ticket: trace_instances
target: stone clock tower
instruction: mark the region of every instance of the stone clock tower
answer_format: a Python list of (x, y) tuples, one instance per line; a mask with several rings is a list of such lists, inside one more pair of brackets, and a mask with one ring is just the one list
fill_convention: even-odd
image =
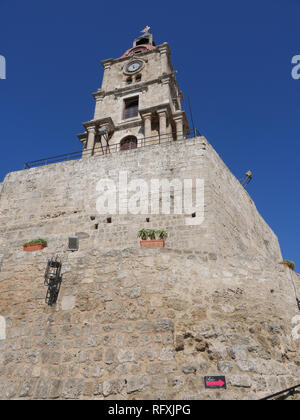
[(83, 157), (87, 157), (120, 150), (125, 150), (159, 142), (183, 139), (189, 132), (189, 126), (186, 115), (181, 106), (184, 97), (178, 86), (170, 56), (170, 49), (168, 43), (156, 46), (153, 37), (146, 28), (144, 34), (135, 40), (132, 48), (128, 49), (119, 59), (109, 59), (102, 61), (104, 72), (102, 87), (93, 95), (96, 102), (94, 117), (91, 121), (84, 123), (85, 133), (77, 135), (83, 146)]
[[(8, 174), (0, 186), (0, 400), (133, 400), (256, 400), (296, 386), (300, 379), (300, 316), (298, 302), (300, 295), (300, 277), (282, 262), (282, 255), (277, 237), (261, 216), (249, 194), (226, 166), (204, 136), (186, 137), (189, 128), (185, 113), (181, 109), (182, 95), (175, 79), (168, 43), (156, 46), (148, 29), (121, 58), (105, 60), (102, 87), (94, 94), (96, 105), (93, 119), (84, 124), (85, 132), (78, 136), (83, 145), (83, 160), (74, 153), (69, 161), (57, 162), (57, 158), (34, 162), (36, 167)], [(166, 230), (165, 248), (143, 248), (136, 234), (143, 228)], [(99, 211), (98, 201), (102, 194), (99, 181), (109, 179), (108, 191), (117, 207), (109, 214)], [(48, 246), (39, 250), (23, 248), (24, 243), (43, 237)], [(186, 208), (186, 187), (192, 184), (197, 210)], [(221, 377), (222, 381), (210, 380), (213, 374)], [(160, 181), (160, 192), (151, 186)], [(75, 235), (77, 247), (70, 246)], [(287, 397), (300, 399), (296, 393)], [(138, 194), (143, 187), (145, 195)]]

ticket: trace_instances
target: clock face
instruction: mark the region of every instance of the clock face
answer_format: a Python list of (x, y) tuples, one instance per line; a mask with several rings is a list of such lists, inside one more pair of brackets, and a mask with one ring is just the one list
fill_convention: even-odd
[(131, 62), (126, 66), (126, 72), (131, 73), (133, 73), (137, 71), (141, 68), (143, 64), (142, 61), (136, 60)]

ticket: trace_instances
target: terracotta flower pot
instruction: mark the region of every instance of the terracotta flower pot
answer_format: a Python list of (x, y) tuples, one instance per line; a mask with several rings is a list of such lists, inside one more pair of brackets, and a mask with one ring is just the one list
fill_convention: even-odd
[(163, 240), (141, 240), (140, 242), (140, 246), (143, 248), (164, 248), (165, 246), (165, 241)]
[(289, 268), (294, 271), (294, 268), (289, 265), (288, 263), (284, 262), (280, 262), (280, 264), (287, 266)]
[(45, 248), (47, 246), (44, 244), (34, 244), (30, 245), (25, 245), (23, 246), (23, 250), (26, 252), (33, 252), (41, 250)]

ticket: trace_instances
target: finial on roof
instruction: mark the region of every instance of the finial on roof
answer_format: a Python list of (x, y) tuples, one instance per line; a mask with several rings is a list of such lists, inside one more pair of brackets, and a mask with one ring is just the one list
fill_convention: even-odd
[(147, 26), (140, 32), (144, 33), (148, 33), (151, 28), (150, 26)]

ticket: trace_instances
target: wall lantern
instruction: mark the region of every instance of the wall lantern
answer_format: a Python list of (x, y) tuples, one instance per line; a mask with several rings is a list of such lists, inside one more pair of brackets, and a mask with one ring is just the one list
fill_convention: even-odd
[(61, 272), (62, 264), (58, 257), (55, 259), (48, 260), (44, 278), (45, 278), (44, 285), (49, 287), (48, 288), (45, 301), (50, 307), (56, 304), (59, 293), (62, 280)]

